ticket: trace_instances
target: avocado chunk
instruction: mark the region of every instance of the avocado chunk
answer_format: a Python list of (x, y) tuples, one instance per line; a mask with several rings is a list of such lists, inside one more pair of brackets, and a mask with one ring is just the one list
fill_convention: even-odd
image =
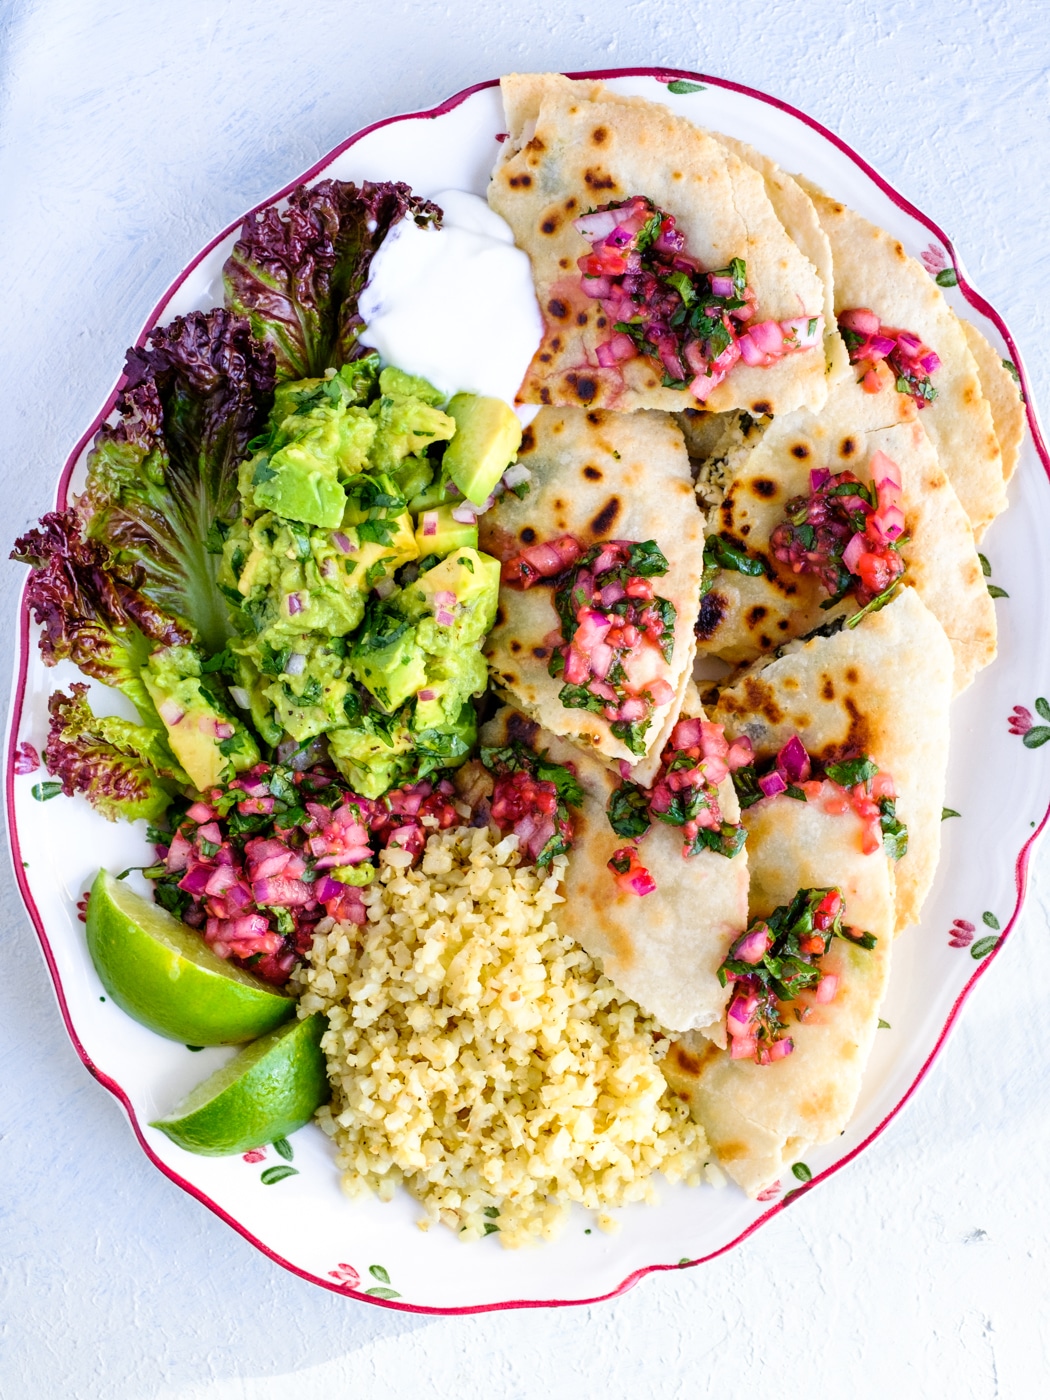
[(387, 713), (394, 710), (426, 684), (426, 657), (417, 640), (417, 629), (397, 610), (393, 599), (389, 604), (377, 600), (370, 603), (364, 624), (357, 636), (349, 658), (350, 674), (373, 695)]
[(500, 569), (499, 561), (474, 549), (464, 548), (454, 551), (438, 564), (421, 575), (403, 594), (402, 610), (416, 622), (419, 645), (432, 656), (450, 655), (477, 646), (494, 624), (498, 600)]
[(448, 405), (448, 413), (455, 421), (455, 434), (443, 458), (443, 468), (467, 498), (477, 505), (482, 505), (515, 457), (521, 443), (522, 430), (520, 421), (509, 405), (497, 398), (457, 393)]
[(455, 520), (452, 514), (455, 507), (449, 503), (423, 511), (416, 524), (415, 539), (420, 558), (434, 553), (442, 558), (457, 548), (478, 548), (478, 529), (476, 521), (465, 523)]
[(245, 725), (231, 715), (203, 673), (200, 659), (191, 646), (170, 646), (152, 653), (142, 673), (143, 681), (166, 729), (170, 748), (196, 788), (203, 792), (259, 761), (259, 749)]

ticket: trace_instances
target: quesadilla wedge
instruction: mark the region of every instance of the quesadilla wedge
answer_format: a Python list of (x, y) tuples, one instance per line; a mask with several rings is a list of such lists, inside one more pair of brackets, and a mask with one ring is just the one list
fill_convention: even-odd
[(1025, 407), (1015, 369), (1012, 373), (999, 353), (970, 321), (960, 318), (965, 337), (976, 362), (982, 390), (990, 408), (1002, 458), (1004, 481), (1009, 482), (1017, 466), (1025, 427)]
[[(908, 256), (897, 239), (799, 177), (812, 199), (831, 246), (834, 263), (835, 309), (842, 327), (844, 315), (858, 309), (868, 310), (885, 326), (904, 332), (931, 349), (939, 364), (925, 376), (923, 422), (937, 450), (942, 466), (970, 519), (977, 539), (1007, 504), (1002, 457), (990, 409), (966, 335), (935, 280), (917, 260)], [(894, 392), (894, 373), (886, 372), (879, 397)]]
[[(533, 722), (506, 706), (481, 730), (482, 757), (492, 748), (518, 744), (573, 769), (583, 795), (583, 805), (571, 813), (574, 834), (565, 881), (561, 923), (592, 957), (600, 959), (606, 975), (615, 986), (671, 1031), (700, 1030), (725, 1044), (724, 1009), (728, 994), (715, 975), (729, 947), (745, 926), (747, 914), (747, 858), (738, 835), (731, 857), (706, 847), (684, 856), (682, 828), (656, 820), (633, 845), (654, 888), (649, 894), (634, 893), (609, 865), (625, 847), (625, 838), (611, 827), (607, 806), (622, 784), (596, 757), (544, 732)], [(717, 802), (726, 830), (740, 819), (731, 778), (717, 784)]]
[(794, 898), (798, 890), (838, 888), (844, 901), (844, 922), (875, 937), (871, 947), (834, 937), (820, 963), (821, 973), (836, 979), (832, 996), (825, 1002), (820, 986), (783, 1005), (780, 1010), (793, 1051), (769, 1064), (736, 1057), (693, 1033), (674, 1042), (661, 1065), (669, 1086), (688, 1101), (692, 1116), (701, 1123), (722, 1168), (752, 1197), (768, 1188), (813, 1145), (833, 1140), (851, 1118), (878, 1023), (878, 1013), (888, 980), (894, 925), (893, 874), (883, 851), (863, 855), (861, 823), (853, 812), (831, 815), (813, 803), (802, 803), (784, 795), (763, 801), (743, 813), (749, 830), (751, 917), (764, 919)]
[(711, 716), (732, 739), (747, 734), (759, 759), (771, 759), (796, 735), (808, 754), (828, 765), (867, 756), (892, 777), (896, 793), (896, 815), (908, 830), (907, 851), (896, 864), (897, 930), (917, 921), (937, 864), (948, 752), (948, 713), (952, 692), (953, 656), (942, 628), (914, 589), (905, 589), (881, 610), (866, 617), (854, 630), (843, 626), (835, 634), (792, 643), (781, 658), (753, 668), (721, 691)]
[[(862, 565), (851, 559), (852, 572), (840, 560), (871, 545), (865, 534), (854, 547), (855, 510), (872, 511), (860, 498), (833, 495), (852, 476), (869, 487), (887, 460), (898, 468), (901, 486), (898, 559), (904, 563), (903, 584), (914, 587), (947, 633), (955, 656), (955, 690), (960, 692), (996, 654), (996, 620), (969, 522), (924, 430), (924, 419), (907, 395), (892, 393), (868, 394), (850, 377), (834, 386), (820, 414), (800, 412), (777, 419), (762, 433), (753, 449), (731, 456), (726, 470), (733, 472), (720, 507), (710, 513), (717, 531), (707, 548), (724, 565), (702, 600), (698, 629), (699, 648), (732, 663), (748, 662), (844, 613), (854, 614), (871, 596), (861, 580)], [(857, 580), (851, 591), (830, 609), (834, 591), (847, 577)], [(831, 516), (831, 528), (806, 523)], [(880, 552), (900, 567), (884, 540)], [(741, 564), (759, 572), (741, 572)]]
[(800, 184), (777, 165), (774, 161), (743, 141), (716, 132), (718, 141), (761, 174), (768, 197), (776, 214), (791, 239), (816, 270), (824, 287), (824, 347), (830, 385), (849, 374), (849, 357), (835, 320), (833, 259), (830, 244), (812, 201)]
[[(523, 500), (507, 492), (479, 520), (482, 548), (504, 561), (504, 577), (496, 623), (484, 647), (493, 680), (502, 692), (548, 731), (593, 747), (607, 759), (635, 764), (660, 757), (658, 748), (677, 712), (695, 653), (693, 622), (697, 614), (702, 573), (703, 523), (692, 488), (689, 463), (680, 431), (671, 416), (650, 411), (624, 415), (597, 409), (543, 409), (525, 432), (518, 460), (532, 476)], [(587, 600), (569, 596), (585, 575)], [(657, 621), (664, 630), (653, 639)]]
[[(824, 294), (818, 274), (784, 229), (767, 194), (761, 175), (715, 138), (656, 103), (614, 95), (600, 83), (548, 75), (512, 75), (501, 80), (508, 134), (502, 145), (489, 189), (489, 204), (511, 225), (517, 244), (529, 254), (544, 325), (543, 339), (519, 392), (521, 402), (678, 410), (702, 400), (713, 409), (745, 408), (756, 414), (786, 412), (800, 406), (818, 407), (826, 395), (823, 331)], [(590, 219), (638, 199), (639, 223), (617, 226), (630, 232), (621, 258), (609, 238), (615, 218)], [(692, 313), (708, 314), (709, 325), (689, 322)], [(711, 286), (708, 274), (722, 276), (727, 285)], [(756, 340), (743, 326), (766, 328)], [(649, 222), (657, 212), (672, 222)]]

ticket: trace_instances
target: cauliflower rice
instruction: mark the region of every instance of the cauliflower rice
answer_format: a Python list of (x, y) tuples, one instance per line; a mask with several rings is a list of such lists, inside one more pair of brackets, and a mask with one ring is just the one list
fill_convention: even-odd
[(557, 857), (548, 872), (519, 864), (516, 835), (498, 841), (485, 829), (460, 828), (431, 835), (418, 868), (396, 847), (381, 853), (378, 878), (364, 893), (368, 924), (319, 925), (308, 966), (299, 972), (301, 1017), (324, 1010), (330, 1027), (323, 1040), (334, 1097), (317, 1117), (335, 1142), (345, 1190), (353, 1196), (371, 1189), (387, 1200), (403, 1182), (425, 1207), (422, 1229), (439, 1220), (469, 1240), (497, 1231), (505, 1247), (556, 1235), (575, 1201), (599, 1213), (599, 1225), (610, 1227), (606, 1209), (655, 1198), (652, 1175), (699, 1185), (710, 1154), (702, 1129), (668, 1090), (657, 1061), (667, 1043), (655, 1022), (619, 995), (588, 955), (553, 922), (566, 857)]

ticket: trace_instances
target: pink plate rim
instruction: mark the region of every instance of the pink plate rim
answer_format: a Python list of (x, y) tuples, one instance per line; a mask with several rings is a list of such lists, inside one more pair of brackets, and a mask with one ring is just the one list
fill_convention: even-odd
[[(725, 1245), (700, 1258), (680, 1264), (654, 1264), (633, 1270), (613, 1289), (591, 1298), (506, 1300), (460, 1307), (434, 1307), (378, 1298), (339, 1285), (303, 1269), (279, 1255), (195, 1185), (183, 1178), (150, 1150), (124, 1089), (94, 1064), (76, 1033), (46, 931), (24, 872), (14, 806), (14, 761), (25, 698), (30, 642), (30, 617), (23, 588), (19, 602), (18, 671), (10, 717), (5, 792), (14, 873), (22, 898), (37, 933), (67, 1033), (84, 1066), (121, 1104), (141, 1149), (157, 1169), (216, 1215), (268, 1258), (296, 1276), (339, 1295), (384, 1308), (423, 1315), (454, 1316), (515, 1309), (585, 1306), (623, 1295), (647, 1274), (690, 1268), (711, 1261), (743, 1242), (793, 1201), (849, 1163), (882, 1133), (913, 1095), (943, 1047), (970, 992), (997, 956), (1019, 917), (1026, 892), (1028, 866), (1032, 849), (1050, 819), (1050, 805), (1015, 857), (1015, 906), (992, 952), (979, 963), (955, 1001), (934, 1046), (904, 1094), (861, 1143), (808, 1182), (791, 1191)], [(815, 119), (782, 100), (733, 81), (691, 71), (660, 67), (632, 67), (570, 72), (568, 78), (599, 80), (647, 76), (665, 84), (682, 80), (720, 88), (752, 98), (801, 121), (847, 156), (897, 207), (926, 227), (943, 245), (958, 276), (958, 288), (967, 302), (995, 324), (1007, 345), (1019, 375), (1034, 447), (1050, 481), (1050, 459), (1033, 407), (1025, 371), (1013, 338), (998, 312), (967, 281), (959, 266), (953, 243), (938, 225), (906, 198), (847, 143)], [(249, 217), (320, 174), (333, 160), (370, 133), (393, 123), (445, 115), (477, 92), (499, 85), (499, 78), (470, 85), (430, 109), (388, 117), (364, 127), (336, 146), (306, 171), (223, 229), (183, 268), (154, 307), (134, 344), (140, 348), (181, 286), (202, 260)], [(114, 406), (125, 379), (122, 373), (104, 404), (65, 462), (56, 490), (56, 509), (65, 509), (71, 476), (83, 451)]]

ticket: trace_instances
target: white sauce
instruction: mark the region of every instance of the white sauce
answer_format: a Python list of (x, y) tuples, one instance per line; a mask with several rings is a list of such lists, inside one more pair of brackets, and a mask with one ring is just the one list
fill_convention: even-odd
[[(368, 284), (360, 296), (359, 311), (366, 324), (361, 341), (379, 352), (382, 362), (421, 376), (449, 396), (460, 391), (500, 398), (511, 404), (542, 336), (542, 318), (536, 299), (528, 256), (515, 247), (510, 226), (477, 195), (448, 189), (431, 196), (444, 212), (442, 229), (421, 228), (409, 217), (396, 224), (374, 255)], [(519, 414), (527, 423), (537, 411), (531, 406), (518, 406)]]

